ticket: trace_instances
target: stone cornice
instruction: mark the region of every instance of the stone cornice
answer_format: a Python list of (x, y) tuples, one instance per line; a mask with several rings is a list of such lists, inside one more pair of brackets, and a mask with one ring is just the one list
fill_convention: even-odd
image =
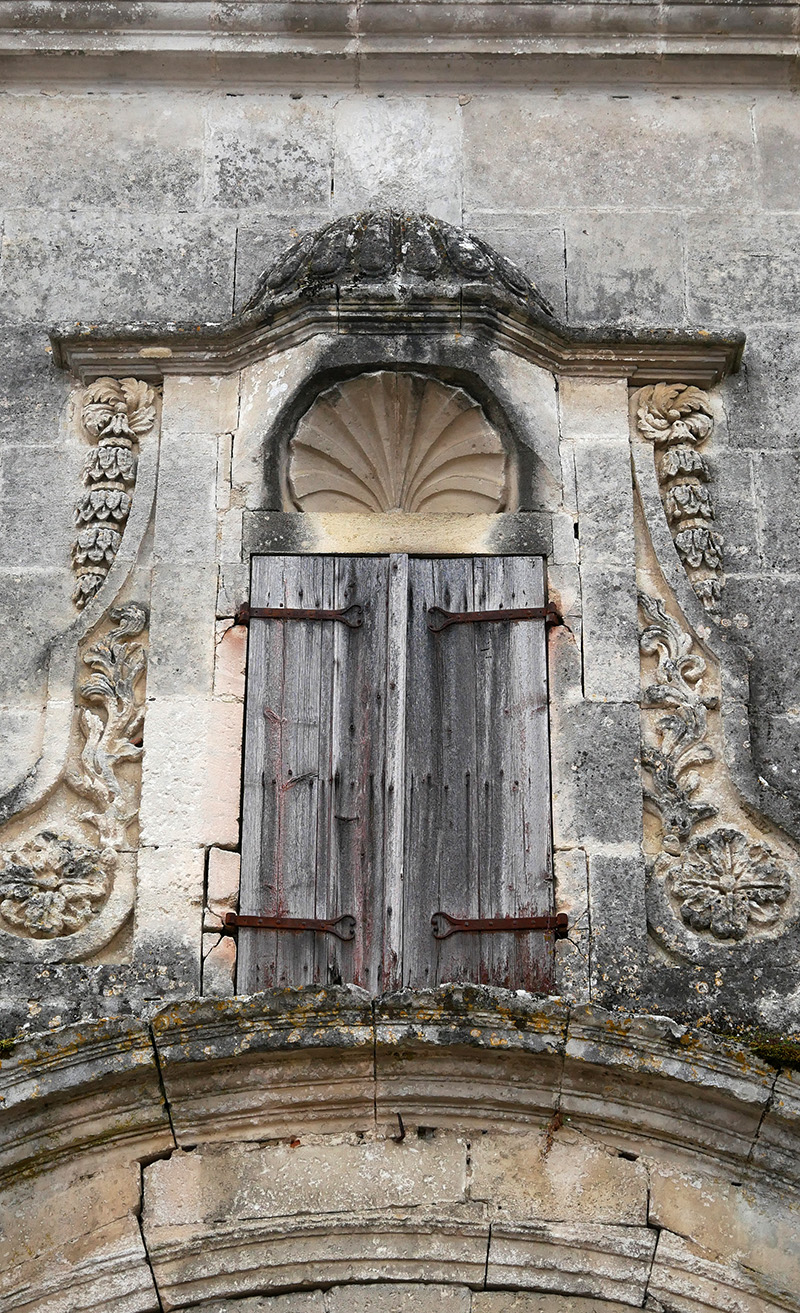
[(284, 5), (248, 0), (233, 5), (219, 0), (153, 0), (143, 5), (91, 2), (67, 6), (52, 0), (30, 6), (18, 0), (0, 2), (0, 66), (6, 76), (46, 73), (49, 64), (55, 77), (86, 78), (98, 73), (132, 81), (139, 77), (172, 82), (183, 77), (211, 82), (268, 75), (284, 83), (302, 78), (304, 63), (330, 81), (348, 80), (361, 73), (406, 65), (410, 77), (437, 69), (446, 77), (463, 77), (491, 62), (513, 80), (531, 75), (533, 61), (545, 67), (560, 60), (658, 61), (683, 60), (692, 56), (739, 61), (743, 79), (760, 75), (753, 62), (796, 61), (800, 48), (800, 17), (796, 3), (771, 4), (718, 0), (698, 5), (669, 0), (640, 0), (636, 4), (605, 0), (525, 0), (509, 3), (478, 0), (456, 3), (422, 0), (399, 4), (392, 0), (299, 0)]
[(268, 323), (239, 318), (227, 324), (184, 324), (107, 326), (74, 324), (55, 327), (50, 334), (55, 362), (85, 383), (102, 376), (122, 377), (127, 374), (157, 382), (169, 374), (219, 374), (235, 370), (299, 344), (320, 333), (377, 336), (391, 332), (424, 338), (445, 334), (474, 335), (562, 375), (624, 379), (637, 386), (673, 378), (708, 389), (739, 367), (744, 344), (743, 333), (671, 332), (664, 330), (636, 333), (573, 329), (545, 323), (505, 303), (488, 288), (473, 287), (452, 298), (422, 298), (400, 302), (392, 296), (333, 301), (329, 297), (306, 300), (278, 311)]

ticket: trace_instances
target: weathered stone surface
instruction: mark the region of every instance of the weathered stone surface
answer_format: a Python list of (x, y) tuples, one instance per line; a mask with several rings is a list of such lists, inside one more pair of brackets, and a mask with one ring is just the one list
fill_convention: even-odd
[[(0, 108), (0, 138), (4, 142), (0, 162), (8, 181), (5, 204), (16, 207), (47, 207), (53, 204), (52, 159), (59, 155), (58, 202), (66, 208), (119, 207), (125, 210), (196, 207), (201, 203), (203, 132), (197, 101), (177, 98), (164, 89), (145, 98), (134, 94), (111, 97), (78, 97), (70, 103), (61, 97), (30, 93), (5, 97)], [(71, 121), (71, 131), (81, 132), (80, 149), (63, 151), (65, 117)]]
[[(688, 315), (691, 322), (718, 321), (730, 313), (729, 306), (734, 305), (741, 323), (764, 323), (796, 320), (798, 312), (797, 292), (800, 281), (793, 257), (800, 225), (797, 215), (764, 215), (745, 220), (725, 214), (713, 217), (699, 230), (691, 226), (687, 233), (687, 287)], [(724, 243), (725, 261), (719, 261), (719, 250)]]
[(545, 94), (474, 97), (464, 109), (465, 204), (472, 209), (495, 209), (496, 197), (503, 197), (503, 208), (538, 211), (596, 206), (664, 210), (680, 205), (704, 209), (722, 206), (752, 203), (755, 192), (752, 171), (752, 137), (745, 104), (730, 104), (719, 114), (719, 101), (701, 96), (679, 101), (658, 94), (618, 99), (600, 92), (571, 97), (568, 115), (557, 98)]
[(174, 1144), (163, 1099), (148, 1029), (138, 1020), (118, 1018), (87, 1023), (14, 1042), (1, 1061), (3, 1149), (0, 1165), (4, 1178), (25, 1171), (37, 1171), (95, 1149), (108, 1154), (134, 1137), (142, 1147), (142, 1154), (158, 1153)]
[(0, 1193), (0, 1257), (0, 1296), (3, 1306), (24, 1313), (77, 1313), (84, 1310), (122, 1310), (126, 1313), (150, 1313), (159, 1307), (137, 1220), (140, 1198), (140, 1167), (132, 1161), (81, 1173), (75, 1165), (57, 1170), (50, 1177), (19, 1181)]
[(551, 713), (551, 749), (552, 753), (554, 840), (557, 847), (578, 846), (593, 842), (639, 844), (641, 832), (641, 786), (639, 768), (640, 733), (638, 708), (633, 705), (574, 704), (570, 706), (554, 706)]
[(196, 844), (234, 844), (238, 842), (239, 772), (242, 709), (239, 703), (220, 701), (196, 702), (189, 698), (170, 697), (157, 700), (148, 708), (141, 813), (141, 837), (145, 845), (181, 844), (189, 833)]
[[(458, 105), (449, 99), (392, 96), (385, 98), (363, 98), (338, 101), (335, 114), (332, 192), (336, 208), (342, 213), (387, 207), (430, 213), (451, 223), (461, 223), (461, 118)], [(405, 161), (413, 157), (415, 165), (410, 175)]]
[(204, 213), (128, 212), (118, 215), (112, 225), (91, 209), (68, 213), (13, 210), (6, 217), (2, 241), (4, 275), (0, 303), (0, 320), (7, 325), (22, 321), (96, 321), (116, 317), (123, 321), (163, 319), (223, 319), (232, 304), (234, 228), (229, 218)]
[(318, 1143), (273, 1146), (220, 1146), (175, 1153), (168, 1161), (155, 1163), (144, 1170), (146, 1230), (225, 1220), (229, 1222), (319, 1214), (338, 1214), (377, 1209), (414, 1209), (422, 1206), (441, 1207), (466, 1200), (467, 1148), (463, 1139), (438, 1136), (431, 1140), (412, 1139), (399, 1145), (390, 1140), (368, 1142)]
[(575, 322), (609, 324), (662, 323), (672, 328), (686, 320), (683, 271), (684, 218), (673, 213), (611, 213), (590, 211), (569, 216), (566, 225), (566, 260), (570, 316)]
[(472, 1313), (627, 1313), (631, 1303), (620, 1303), (608, 1300), (574, 1295), (505, 1291), (475, 1291), (472, 1296)]
[(194, 694), (202, 699), (210, 698), (213, 686), (214, 638), (214, 620), (218, 583), (217, 565), (190, 562), (179, 564), (171, 562), (154, 566), (152, 577), (152, 601), (150, 613), (150, 644), (148, 674), (148, 696), (152, 699), (187, 698)]
[(556, 1222), (587, 1222), (643, 1226), (647, 1225), (648, 1177), (643, 1165), (626, 1160), (565, 1127), (542, 1132), (481, 1137), (471, 1144), (470, 1199), (486, 1201), (491, 1216), (546, 1220)]
[(606, 1226), (594, 1223), (569, 1222), (519, 1223), (498, 1221), (493, 1225), (486, 1272), (487, 1284), (535, 1288), (633, 1301), (641, 1306), (646, 1289), (656, 1238), (653, 1231), (644, 1226)]
[(208, 117), (207, 169), (211, 204), (235, 209), (256, 205), (268, 207), (274, 212), (296, 210), (298, 205), (320, 207), (329, 203), (333, 157), (333, 125), (329, 106), (318, 96), (290, 99), (277, 95), (268, 98), (245, 96), (231, 100), (219, 99), (212, 103)]
[(179, 1143), (186, 1145), (232, 1137), (250, 1141), (293, 1136), (304, 1123), (333, 1132), (367, 1130), (374, 1118), (372, 1009), (367, 994), (352, 987), (326, 990), (287, 990), (223, 1004), (212, 1001), (179, 1005), (161, 1012), (154, 1018), (153, 1031)]

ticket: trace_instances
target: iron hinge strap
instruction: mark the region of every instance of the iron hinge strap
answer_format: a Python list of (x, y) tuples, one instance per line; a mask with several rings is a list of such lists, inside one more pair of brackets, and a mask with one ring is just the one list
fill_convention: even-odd
[(356, 919), (352, 915), (346, 914), (334, 919), (299, 918), (276, 916), (227, 913), (224, 924), (227, 926), (290, 932), (311, 931), (330, 934), (344, 941), (352, 940), (355, 936)]
[(346, 608), (336, 610), (274, 607), (265, 608), (251, 607), (246, 603), (238, 608), (235, 618), (236, 624), (248, 624), (251, 619), (261, 619), (287, 621), (337, 621), (351, 628), (361, 627), (363, 623), (363, 607), (359, 604), (353, 604)]
[(563, 939), (567, 937), (569, 928), (567, 915), (563, 913), (552, 915), (524, 917), (466, 918), (453, 917), (444, 912), (440, 911), (433, 914), (431, 920), (434, 938), (441, 940), (458, 933), (510, 932), (541, 931), (553, 933), (556, 939)]
[(452, 625), (491, 622), (504, 622), (528, 620), (543, 620), (548, 624), (562, 624), (563, 620), (554, 602), (549, 602), (544, 606), (525, 608), (477, 611), (456, 613), (445, 610), (437, 606), (430, 606), (427, 611), (427, 625), (435, 634)]

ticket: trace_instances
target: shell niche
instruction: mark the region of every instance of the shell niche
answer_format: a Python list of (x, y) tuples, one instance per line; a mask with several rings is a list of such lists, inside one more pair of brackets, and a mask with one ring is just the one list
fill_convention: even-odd
[(419, 375), (386, 371), (357, 376), (322, 393), (301, 419), (289, 448), (289, 483), (294, 503), (307, 512), (376, 513), (398, 511), (413, 513), (492, 513), (504, 509), (507, 497), (508, 458), (498, 434), (477, 403), (462, 390)]

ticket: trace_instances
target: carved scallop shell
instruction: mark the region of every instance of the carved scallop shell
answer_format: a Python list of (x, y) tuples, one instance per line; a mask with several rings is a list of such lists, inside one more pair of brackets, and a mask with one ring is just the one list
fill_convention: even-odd
[(385, 371), (355, 377), (322, 393), (301, 420), (290, 444), (289, 482), (296, 506), (308, 512), (431, 512), (492, 513), (502, 509), (506, 500), (507, 456), (498, 435), (477, 403), (463, 391), (431, 378)]

